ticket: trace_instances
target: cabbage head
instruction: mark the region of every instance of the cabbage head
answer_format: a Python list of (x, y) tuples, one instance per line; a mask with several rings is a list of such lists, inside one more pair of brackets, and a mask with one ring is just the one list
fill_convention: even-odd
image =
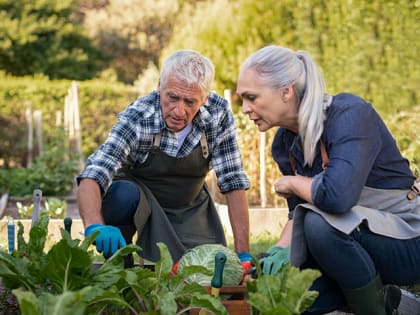
[[(226, 286), (238, 285), (242, 281), (243, 275), (243, 269), (239, 259), (234, 251), (229, 248), (219, 244), (203, 244), (186, 251), (179, 261), (178, 272), (181, 272), (184, 267), (189, 266), (203, 266), (210, 270), (213, 274), (215, 265), (215, 255), (219, 252), (223, 252), (226, 256), (227, 259), (223, 271), (223, 285)], [(195, 282), (203, 286), (210, 286), (212, 275), (195, 274), (184, 280), (188, 283)]]

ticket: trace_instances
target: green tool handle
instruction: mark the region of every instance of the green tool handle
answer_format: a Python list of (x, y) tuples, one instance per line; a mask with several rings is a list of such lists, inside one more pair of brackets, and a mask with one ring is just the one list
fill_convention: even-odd
[(215, 256), (215, 267), (213, 276), (211, 282), (211, 287), (214, 288), (220, 288), (222, 287), (223, 279), (223, 271), (226, 260), (226, 255), (222, 252), (217, 252)]
[(72, 219), (71, 217), (68, 217), (64, 218), (64, 224), (65, 230), (69, 233), (71, 233)]

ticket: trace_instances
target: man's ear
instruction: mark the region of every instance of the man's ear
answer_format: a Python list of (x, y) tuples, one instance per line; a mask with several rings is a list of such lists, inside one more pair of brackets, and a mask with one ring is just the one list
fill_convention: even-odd
[(158, 81), (157, 88), (157, 89), (160, 94), (160, 78)]

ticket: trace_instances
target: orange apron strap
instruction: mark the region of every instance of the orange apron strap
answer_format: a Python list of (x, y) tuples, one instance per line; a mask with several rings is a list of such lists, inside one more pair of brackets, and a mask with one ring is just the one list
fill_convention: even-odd
[(322, 160), (322, 168), (324, 169), (328, 166), (329, 162), (329, 158), (324, 144), (322, 140), (320, 140), (320, 148)]
[[(324, 169), (328, 166), (329, 162), (329, 158), (324, 144), (322, 140), (320, 140), (320, 147), (322, 162), (322, 168)], [(297, 174), (297, 163), (295, 157), (289, 151), (289, 158), (292, 170), (292, 171), (296, 176)]]

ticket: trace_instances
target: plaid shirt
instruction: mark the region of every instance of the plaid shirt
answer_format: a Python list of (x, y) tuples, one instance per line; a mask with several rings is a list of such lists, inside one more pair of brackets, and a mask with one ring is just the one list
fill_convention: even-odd
[(167, 128), (163, 119), (160, 104), (160, 95), (155, 91), (147, 96), (138, 99), (132, 103), (122, 112), (118, 116), (118, 120), (109, 134), (107, 139), (87, 160), (86, 166), (82, 173), (77, 177), (78, 182), (85, 177), (96, 180), (104, 193), (110, 185), (113, 177), (122, 165), (134, 165), (145, 162), (153, 143), (154, 136), (161, 132), (162, 134), (160, 145), (160, 149), (169, 156), (182, 158), (188, 156), (199, 143), (203, 130), (205, 133), (211, 156), (211, 165), (217, 176), (219, 186), (222, 192), (249, 188), (249, 181), (243, 169), (241, 156), (236, 139), (234, 120), (227, 101), (214, 93), (210, 93), (207, 103), (202, 106), (192, 122), (192, 130), (185, 140), (179, 151), (178, 150), (176, 135)]

